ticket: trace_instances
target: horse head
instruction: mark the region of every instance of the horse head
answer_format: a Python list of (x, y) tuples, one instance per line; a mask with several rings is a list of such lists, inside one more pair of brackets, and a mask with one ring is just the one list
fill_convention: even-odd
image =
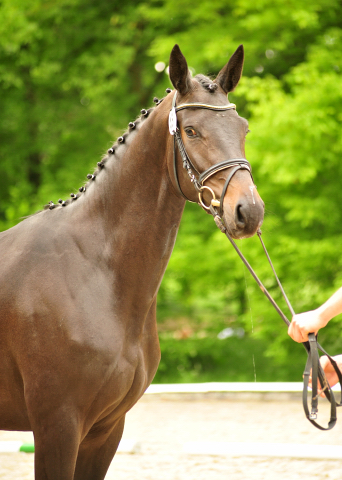
[(227, 94), (235, 89), (241, 77), (244, 58), (244, 52), (241, 44), (214, 81), (200, 74), (192, 78), (185, 58), (176, 44), (171, 53), (169, 67), (169, 77), (175, 89), (169, 123), (171, 132), (174, 136), (174, 166), (169, 165), (169, 174), (172, 182), (178, 193), (190, 201), (199, 203), (206, 210), (215, 215), (218, 207), (223, 222), (229, 234), (234, 238), (244, 238), (254, 235), (262, 223), (264, 214), (264, 204), (257, 191), (251, 173), (251, 168), (245, 157), (245, 139), (248, 132), (248, 122), (236, 112), (235, 105), (227, 102)]

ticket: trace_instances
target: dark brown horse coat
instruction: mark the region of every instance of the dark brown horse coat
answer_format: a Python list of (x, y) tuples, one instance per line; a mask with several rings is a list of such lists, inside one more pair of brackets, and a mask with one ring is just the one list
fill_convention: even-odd
[[(153, 379), (160, 359), (160, 353), (156, 323), (156, 302), (157, 292), (173, 248), (185, 202), (176, 189), (172, 164), (173, 154), (173, 139), (168, 130), (168, 118), (174, 90), (147, 117), (143, 115), (103, 161), (97, 170), (95, 180), (90, 180), (84, 191), (66, 205), (42, 211), (0, 235), (0, 428), (6, 430), (32, 430), (35, 438), (35, 480), (100, 480), (104, 478), (122, 435), (125, 413), (137, 402)], [(179, 127), (188, 152), (200, 172), (223, 159), (244, 157), (244, 140), (248, 123), (233, 110), (220, 113), (202, 110), (184, 110), (178, 114)], [(170, 78), (178, 93), (177, 102), (198, 102), (222, 105), (227, 103), (226, 93), (237, 86), (242, 70), (243, 50), (240, 46), (217, 78), (214, 92), (205, 87), (205, 82), (190, 77), (185, 59), (176, 45), (170, 56)], [(224, 202), (224, 220), (234, 238), (253, 235), (263, 219), (263, 204), (256, 191), (251, 196), (252, 179), (245, 169), (234, 176)], [(177, 155), (178, 169), (182, 190), (190, 200), (198, 201), (197, 195)], [(218, 196), (228, 172), (224, 171), (215, 175), (208, 183)]]

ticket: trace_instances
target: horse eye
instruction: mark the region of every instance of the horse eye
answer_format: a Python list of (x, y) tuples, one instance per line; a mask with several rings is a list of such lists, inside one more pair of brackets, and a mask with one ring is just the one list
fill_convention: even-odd
[(193, 128), (189, 127), (187, 128), (185, 128), (185, 132), (188, 137), (193, 137), (197, 135), (195, 130)]
[(250, 129), (247, 129), (246, 134), (246, 136), (249, 132), (250, 134)]

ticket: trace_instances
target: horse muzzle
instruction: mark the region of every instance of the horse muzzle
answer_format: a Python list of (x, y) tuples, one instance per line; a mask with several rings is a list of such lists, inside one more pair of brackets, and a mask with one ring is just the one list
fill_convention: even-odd
[(253, 236), (262, 225), (264, 216), (264, 203), (256, 190), (254, 185), (249, 188), (252, 194), (248, 195), (240, 195), (238, 199), (233, 203), (228, 197), (224, 202), (224, 206), (222, 220), (229, 234), (236, 239), (247, 238)]

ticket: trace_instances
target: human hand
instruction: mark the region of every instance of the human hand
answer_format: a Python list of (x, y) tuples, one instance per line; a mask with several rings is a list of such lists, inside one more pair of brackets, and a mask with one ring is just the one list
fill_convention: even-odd
[[(332, 387), (337, 384), (339, 380), (334, 368), (331, 363), (329, 359), (329, 358), (325, 355), (320, 358), (320, 362), (325, 374), (327, 380), (330, 386), (331, 387)], [(340, 371), (342, 372), (342, 355), (339, 355), (332, 357), (335, 361)], [(312, 387), (311, 374), (310, 376), (309, 383), (309, 387), (313, 388)], [(323, 398), (325, 395), (323, 391), (322, 390), (320, 394)], [(318, 388), (321, 388), (320, 384)]]
[(326, 325), (326, 322), (323, 321), (318, 311), (317, 310), (314, 310), (306, 312), (293, 316), (292, 321), (288, 329), (288, 333), (293, 340), (299, 343), (304, 343), (302, 342), (308, 341), (308, 333), (314, 333), (317, 335), (318, 330)]

